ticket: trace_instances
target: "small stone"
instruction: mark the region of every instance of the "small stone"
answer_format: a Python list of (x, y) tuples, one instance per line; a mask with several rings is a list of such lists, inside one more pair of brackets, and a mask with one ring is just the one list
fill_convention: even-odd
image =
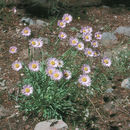
[(28, 119), (27, 116), (23, 116), (22, 118), (24, 122), (25, 121)]
[(44, 44), (48, 44), (49, 43), (49, 39), (45, 37), (40, 37), (42, 40)]
[(110, 88), (109, 88), (104, 92), (108, 93), (112, 93), (114, 89)]
[(99, 19), (95, 19), (97, 20), (94, 22), (98, 23), (99, 21)]
[(130, 77), (128, 78), (123, 80), (121, 84), (122, 89), (123, 88), (130, 89)]
[(53, 120), (44, 121), (39, 123), (35, 126), (34, 130), (67, 130), (68, 129), (68, 125), (64, 122), (62, 120), (58, 120), (52, 119)]

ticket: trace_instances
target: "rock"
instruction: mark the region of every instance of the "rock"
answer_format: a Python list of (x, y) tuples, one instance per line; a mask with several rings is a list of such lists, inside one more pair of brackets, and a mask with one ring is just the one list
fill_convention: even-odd
[(122, 34), (128, 36), (130, 36), (130, 26), (123, 26), (125, 27), (121, 26), (117, 28), (114, 32), (115, 33)]
[(48, 44), (49, 43), (49, 39), (45, 37), (40, 37), (42, 40), (44, 44)]
[(23, 17), (20, 21), (26, 24), (31, 25), (36, 25), (45, 27), (49, 25), (50, 24), (42, 20), (37, 19), (39, 20), (33, 20), (30, 18)]
[(108, 93), (112, 93), (114, 89), (110, 88), (109, 88), (104, 92)]
[[(62, 120), (58, 120), (52, 119), (53, 120), (44, 121), (39, 123), (35, 126), (34, 130), (67, 130), (68, 129), (68, 125), (64, 122)], [(55, 125), (52, 125), (53, 124)], [(53, 126), (50, 126), (51, 125)]]
[(101, 41), (102, 45), (106, 46), (107, 48), (108, 45), (112, 45), (116, 43), (117, 43), (117, 39), (115, 35), (113, 34), (115, 33), (109, 32), (105, 32), (102, 34), (102, 37)]
[(33, 19), (24, 17), (19, 21), (30, 25), (30, 20), (32, 23), (32, 20)]
[[(82, 6), (96, 6), (101, 5), (102, 1), (103, 0), (83, 0), (79, 2), (79, 0), (67, 0), (67, 2), (68, 6), (77, 6), (75, 7), (79, 6), (77, 7)], [(65, 2), (66, 0), (60, 0), (61, 3)]]
[(123, 80), (121, 84), (121, 87), (124, 88), (130, 89), (130, 77), (128, 78)]
[(45, 27), (49, 25), (50, 24), (46, 22), (41, 20), (36, 20), (36, 25)]
[(9, 116), (10, 115), (10, 111), (6, 109), (1, 105), (0, 106), (0, 119), (3, 117)]

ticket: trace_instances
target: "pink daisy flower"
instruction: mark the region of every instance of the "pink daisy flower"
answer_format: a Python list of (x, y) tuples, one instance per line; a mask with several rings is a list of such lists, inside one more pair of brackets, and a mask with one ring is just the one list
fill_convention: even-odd
[(23, 36), (30, 36), (31, 34), (31, 29), (29, 27), (25, 27), (22, 31), (23, 32), (21, 32)]
[(66, 39), (67, 35), (66, 33), (62, 32), (60, 32), (58, 36), (61, 40), (64, 39)]
[(84, 45), (83, 42), (79, 42), (76, 47), (78, 50), (83, 50), (84, 49)]
[(33, 39), (29, 40), (29, 45), (30, 45), (35, 48), (38, 46), (38, 40), (35, 38), (31, 38)]
[(91, 41), (92, 39), (92, 35), (88, 33), (84, 34), (83, 35), (83, 40), (87, 42)]
[(92, 31), (92, 27), (88, 26), (86, 27), (87, 33), (92, 33), (93, 29)]
[(93, 56), (96, 57), (100, 56), (100, 52), (96, 51), (93, 51)]
[(91, 78), (87, 75), (83, 74), (82, 76), (81, 74), (78, 80), (79, 83), (84, 86), (90, 86), (91, 84)]
[(11, 46), (9, 50), (10, 53), (13, 54), (17, 52), (17, 47), (15, 46)]
[(33, 93), (33, 87), (30, 85), (24, 85), (21, 91), (23, 95), (27, 96), (31, 96), (29, 95)]
[(60, 71), (56, 69), (52, 74), (51, 77), (52, 80), (59, 80), (63, 77), (63, 73)]
[(22, 63), (21, 62), (16, 60), (16, 61), (12, 63), (12, 66), (13, 70), (18, 71), (21, 69), (22, 69)]
[(82, 68), (83, 73), (86, 74), (90, 73), (91, 71), (90, 66), (86, 64), (84, 64)]
[(102, 64), (107, 67), (110, 67), (111, 65), (111, 60), (109, 58), (105, 57), (102, 59)]
[(72, 36), (69, 40), (70, 45), (73, 46), (77, 46), (78, 42), (78, 39), (73, 37)]
[(65, 28), (66, 27), (66, 23), (62, 20), (58, 20), (58, 21), (57, 25), (62, 28)]
[(88, 56), (93, 57), (93, 52), (91, 48), (85, 48), (84, 51), (85, 55)]
[(87, 32), (88, 34), (87, 29), (86, 27), (81, 27), (80, 33), (86, 34)]
[(91, 42), (91, 44), (94, 48), (98, 47), (98, 42), (94, 40)]
[(57, 67), (58, 65), (58, 60), (55, 58), (51, 58), (47, 59), (47, 66), (52, 67)]
[(68, 70), (64, 70), (63, 75), (64, 73), (64, 77), (67, 81), (68, 80), (72, 77), (72, 73)]
[(69, 14), (64, 14), (62, 18), (62, 20), (66, 23), (70, 23), (72, 20), (72, 16)]
[(48, 76), (52, 76), (52, 75), (56, 69), (52, 67), (47, 67), (47, 69), (45, 71)]
[(96, 32), (95, 35), (96, 40), (97, 39), (101, 39), (102, 37), (101, 33), (100, 32)]
[(63, 67), (64, 63), (62, 60), (58, 60), (58, 66), (59, 68)]
[(37, 61), (33, 61), (31, 62), (30, 62), (28, 66), (30, 70), (35, 72), (39, 71), (40, 67), (40, 63)]
[(38, 38), (37, 40), (37, 44), (39, 44), (35, 47), (40, 48), (43, 46), (43, 42), (41, 38)]

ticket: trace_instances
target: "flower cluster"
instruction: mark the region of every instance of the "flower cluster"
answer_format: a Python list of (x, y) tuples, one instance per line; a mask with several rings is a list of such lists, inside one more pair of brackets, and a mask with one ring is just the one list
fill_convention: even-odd
[[(100, 52), (96, 49), (99, 47), (99, 41), (102, 37), (101, 33), (100, 32), (96, 32), (94, 35), (92, 34), (93, 30), (92, 27), (88, 26), (84, 27), (81, 27), (80, 32), (82, 36), (83, 37), (79, 38), (75, 36), (70, 36), (69, 39), (69, 44), (73, 47), (74, 47), (78, 50), (83, 52), (87, 57), (96, 57), (100, 56)], [(59, 60), (59, 59), (52, 57), (54, 58), (48, 58), (46, 63), (46, 67), (47, 66), (45, 71), (47, 76), (48, 76), (53, 80), (58, 81), (62, 79), (63, 78), (67, 80), (70, 80), (72, 76), (72, 75), (71, 71), (64, 69), (63, 70), (64, 64), (63, 60)], [(91, 71), (91, 67), (87, 64), (83, 64), (83, 65), (81, 68), (81, 69), (83, 73), (79, 76), (78, 81), (81, 85), (86, 86), (91, 86), (91, 79), (89, 75), (89, 74)], [(59, 19), (57, 25), (61, 28), (65, 28), (67, 24), (69, 24), (72, 20), (72, 16), (69, 14), (64, 14), (61, 21)], [(35, 48), (40, 48), (44, 45), (43, 44), (42, 38), (31, 38), (29, 41), (29, 45)], [(33, 59), (28, 65), (28, 70), (29, 68), (30, 72), (37, 73), (40, 69), (40, 62), (38, 61), (34, 61)], [(28, 96), (33, 93), (33, 87), (30, 85), (24, 85), (21, 92), (23, 93), (21, 94)], [(22, 69), (22, 62), (18, 60), (17, 60), (13, 62), (12, 65), (13, 70), (18, 71)], [(101, 61), (101, 62), (103, 66), (110, 67), (111, 65), (111, 60), (107, 57), (103, 57)], [(21, 32), (22, 35), (25, 36), (30, 36), (31, 34), (31, 30), (29, 27), (25, 27)], [(59, 33), (58, 38), (62, 40), (67, 38), (67, 34), (63, 31)], [(11, 46), (9, 49), (9, 53), (13, 54), (17, 52), (17, 47), (15, 46)]]
[(63, 72), (60, 70), (56, 68), (60, 68), (63, 67), (64, 63), (62, 60), (59, 60), (55, 58), (50, 58), (48, 59), (47, 60), (47, 65), (46, 74), (53, 80), (59, 80), (63, 77), (68, 80), (69, 79), (71, 78), (71, 72), (68, 70), (64, 70)]
[(62, 20), (58, 20), (58, 21), (57, 25), (61, 28), (65, 28), (67, 23), (68, 25), (72, 20), (72, 16), (69, 14), (64, 14), (62, 18)]
[(40, 48), (44, 45), (43, 44), (42, 38), (31, 38), (33, 39), (29, 40), (29, 45), (35, 48)]

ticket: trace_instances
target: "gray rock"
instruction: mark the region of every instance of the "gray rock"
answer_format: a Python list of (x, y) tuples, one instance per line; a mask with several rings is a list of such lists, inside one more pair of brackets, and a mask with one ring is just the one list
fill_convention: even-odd
[(130, 26), (123, 26), (125, 27), (121, 26), (117, 28), (114, 32), (115, 33), (122, 34), (128, 36), (130, 36)]
[(10, 115), (10, 111), (6, 109), (1, 105), (0, 106), (0, 119), (3, 117), (9, 116)]
[(123, 80), (121, 84), (121, 87), (124, 88), (130, 89), (130, 77), (128, 78)]
[(36, 20), (36, 25), (45, 27), (49, 25), (50, 24), (46, 22), (41, 20)]
[(112, 93), (114, 89), (110, 88), (109, 88), (104, 92), (108, 93)]
[(35, 21), (31, 19), (30, 18), (29, 25), (35, 25)]
[[(48, 121), (43, 121), (43, 122), (38, 123), (35, 127), (34, 130), (67, 130), (68, 129), (68, 125), (64, 122), (62, 120), (55, 120), (56, 119), (48, 120)], [(54, 123), (54, 125), (52, 125), (53, 122), (57, 122), (57, 123)], [(50, 126), (51, 124), (52, 126)], [(58, 122), (57, 121), (58, 121)]]
[(44, 44), (48, 44), (49, 43), (49, 39), (45, 37), (40, 37), (42, 40)]
[(112, 45), (117, 43), (117, 37), (113, 34), (115, 33), (109, 32), (105, 32), (102, 34), (102, 38), (101, 41), (102, 45), (106, 46), (107, 48), (108, 45)]
[(31, 19), (29, 18), (23, 17), (20, 21), (24, 23), (30, 24), (29, 23)]

